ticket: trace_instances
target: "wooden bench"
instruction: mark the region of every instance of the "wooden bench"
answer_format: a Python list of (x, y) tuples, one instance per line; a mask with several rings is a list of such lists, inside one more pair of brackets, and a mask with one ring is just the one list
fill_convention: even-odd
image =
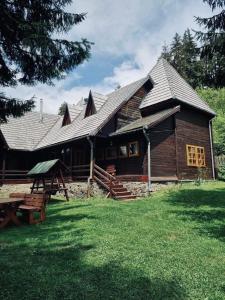
[[(12, 194), (11, 192), (10, 197), (11, 198), (17, 197), (15, 198), (22, 197), (25, 201), (18, 207), (18, 211), (22, 212), (22, 213), (27, 219), (29, 224), (36, 224), (45, 220), (46, 218), (45, 208), (46, 206), (46, 196), (43, 192), (43, 194), (40, 193), (36, 194), (13, 193)], [(39, 213), (39, 217), (37, 220), (35, 217), (35, 212)]]

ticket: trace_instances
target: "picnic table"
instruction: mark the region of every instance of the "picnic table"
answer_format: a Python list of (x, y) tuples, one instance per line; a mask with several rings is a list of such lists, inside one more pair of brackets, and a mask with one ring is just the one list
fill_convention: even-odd
[(0, 198), (0, 229), (5, 227), (7, 224), (11, 222), (18, 226), (21, 225), (21, 224), (16, 214), (18, 207), (24, 200), (25, 199), (19, 198)]

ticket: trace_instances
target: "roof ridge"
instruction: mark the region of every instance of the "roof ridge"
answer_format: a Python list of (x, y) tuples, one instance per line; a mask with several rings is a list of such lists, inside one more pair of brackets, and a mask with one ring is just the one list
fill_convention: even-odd
[(130, 85), (137, 83), (137, 82), (148, 78), (148, 74), (147, 76), (145, 76), (137, 80), (131, 82), (125, 85), (120, 88), (113, 91), (105, 95), (108, 97), (109, 95), (113, 95), (112, 94), (122, 90), (122, 89), (126, 88)]
[[(210, 109), (210, 107), (206, 101), (201, 97), (200, 96), (196, 91), (183, 76), (174, 68), (172, 64), (169, 63), (166, 59), (162, 58), (166, 63), (167, 63), (168, 67), (172, 68), (172, 70), (185, 82), (183, 83), (190, 87), (192, 91), (198, 96), (201, 101), (203, 101)], [(178, 100), (180, 99), (178, 98), (177, 98)], [(176, 98), (176, 95), (175, 96)]]
[(171, 80), (167, 73), (165, 62), (167, 65), (169, 64), (167, 60), (163, 58), (159, 59), (162, 61), (163, 68), (165, 73), (166, 81), (167, 79), (169, 89), (171, 93), (172, 99), (175, 95), (174, 91), (173, 89)]
[[(93, 135), (97, 134), (102, 127), (103, 128), (105, 124), (109, 121), (111, 117), (117, 113), (124, 103), (130, 99), (138, 90), (149, 78), (149, 76), (146, 76), (142, 78), (129, 84), (129, 85), (123, 87), (123, 88), (135, 83), (137, 84), (139, 82), (143, 84), (140, 87), (140, 83), (139, 86), (138, 84), (134, 91), (131, 92), (133, 93), (129, 93), (119, 106), (115, 108), (113, 112), (104, 120), (104, 122), (94, 130), (91, 133), (90, 131), (90, 136), (91, 134)], [(103, 105), (99, 110), (100, 112), (109, 100), (110, 102), (110, 98), (107, 94), (108, 98)], [(115, 91), (113, 92), (117, 92), (122, 89), (122, 88)], [(112, 94), (111, 92), (110, 96)]]

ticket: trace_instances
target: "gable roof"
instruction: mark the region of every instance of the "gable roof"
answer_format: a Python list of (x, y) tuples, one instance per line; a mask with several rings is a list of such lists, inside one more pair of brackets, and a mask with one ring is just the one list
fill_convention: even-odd
[(55, 125), (45, 138), (37, 145), (36, 149), (47, 147), (51, 145), (57, 144), (91, 135), (96, 135), (101, 129), (126, 101), (127, 101), (138, 91), (149, 78), (150, 77), (146, 77), (141, 79), (119, 89), (107, 95), (107, 100), (102, 106), (97, 113), (88, 117), (84, 118), (79, 116), (69, 125), (62, 127), (59, 121)]
[(72, 105), (69, 105), (68, 103), (68, 108), (70, 116), (71, 122), (78, 117), (81, 113), (81, 112), (85, 110), (86, 104), (86, 103), (83, 98), (76, 104)]
[[(102, 95), (92, 91), (92, 96), (96, 109), (96, 113), (85, 118), (85, 114), (87, 103), (83, 98), (75, 105), (68, 105), (68, 109), (71, 121), (71, 124), (62, 127), (62, 117), (56, 115), (44, 114), (44, 118), (43, 123), (39, 121), (39, 112), (31, 112), (18, 119), (10, 118), (7, 124), (0, 125), (0, 129), (10, 149), (26, 150), (31, 151), (36, 150), (89, 136), (96, 136), (101, 130), (118, 111), (146, 82), (151, 81), (153, 86), (149, 93), (143, 98), (140, 108), (142, 108), (171, 99), (176, 99), (213, 115), (216, 115), (210, 108), (185, 81), (165, 59), (160, 59), (149, 74), (149, 75), (125, 86), (106, 95)], [(140, 126), (134, 121), (131, 126)], [(142, 118), (139, 122), (145, 122), (146, 119)]]
[(30, 150), (28, 151), (34, 150), (37, 145), (47, 134), (51, 130), (58, 120), (62, 121), (62, 117), (57, 115), (47, 114), (43, 114), (43, 118), (40, 122), (40, 113), (36, 112), (28, 112), (23, 117), (17, 118), (9, 117), (8, 123), (0, 124), (0, 129), (9, 148), (13, 149), (22, 150)]
[(53, 159), (55, 160), (51, 160), (37, 163), (27, 174), (27, 176), (32, 176), (44, 174), (48, 173), (59, 161), (59, 159)]
[(151, 128), (155, 126), (174, 114), (180, 111), (180, 106), (176, 106), (176, 107), (163, 110), (146, 117), (141, 118), (119, 129), (115, 132), (110, 135), (113, 136), (129, 133), (130, 133), (134, 131), (141, 130), (144, 128), (148, 128), (147, 129)]
[(92, 96), (95, 106), (95, 107), (97, 111), (104, 105), (108, 98), (106, 95), (103, 95), (99, 93), (91, 91)]
[(153, 88), (146, 96), (143, 100), (140, 107), (141, 109), (171, 99), (176, 99), (182, 102), (204, 111), (213, 115), (215, 115), (215, 113), (204, 100), (201, 99), (196, 92), (180, 75), (173, 67), (172, 65), (167, 62), (164, 58), (160, 58), (149, 74), (154, 82)]

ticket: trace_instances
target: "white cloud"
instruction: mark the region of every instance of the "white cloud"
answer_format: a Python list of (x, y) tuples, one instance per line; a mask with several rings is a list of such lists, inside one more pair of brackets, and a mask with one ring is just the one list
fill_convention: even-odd
[[(45, 110), (49, 112), (57, 112), (59, 105), (64, 101), (71, 103), (75, 103), (83, 96), (87, 96), (90, 89), (96, 90), (103, 93), (107, 93), (119, 84), (124, 85), (132, 81), (140, 78), (146, 75), (156, 61), (160, 54), (162, 46), (165, 42), (169, 43), (176, 32), (182, 33), (187, 27), (194, 28), (198, 28), (194, 21), (194, 15), (199, 16), (209, 15), (210, 11), (207, 5), (201, 1), (191, 0), (187, 1), (181, 0), (116, 0), (76, 0), (71, 6), (69, 10), (79, 12), (88, 12), (87, 19), (68, 33), (68, 38), (74, 40), (81, 37), (85, 37), (89, 40), (95, 42), (92, 51), (94, 55), (98, 55), (102, 61), (117, 57), (121, 58), (126, 56), (123, 62), (119, 65), (114, 66), (113, 72), (94, 85), (90, 86), (83, 86), (77, 85), (77, 79), (81, 79), (79, 73), (75, 72), (71, 74), (64, 80), (56, 83), (54, 87), (39, 85), (35, 87), (29, 87), (21, 86), (14, 89), (11, 88), (6, 90), (9, 95), (27, 99), (34, 95), (45, 100)], [(88, 61), (84, 65), (88, 72), (97, 73), (97, 65), (95, 70), (88, 69)], [(74, 82), (74, 86), (70, 89), (70, 85)]]

